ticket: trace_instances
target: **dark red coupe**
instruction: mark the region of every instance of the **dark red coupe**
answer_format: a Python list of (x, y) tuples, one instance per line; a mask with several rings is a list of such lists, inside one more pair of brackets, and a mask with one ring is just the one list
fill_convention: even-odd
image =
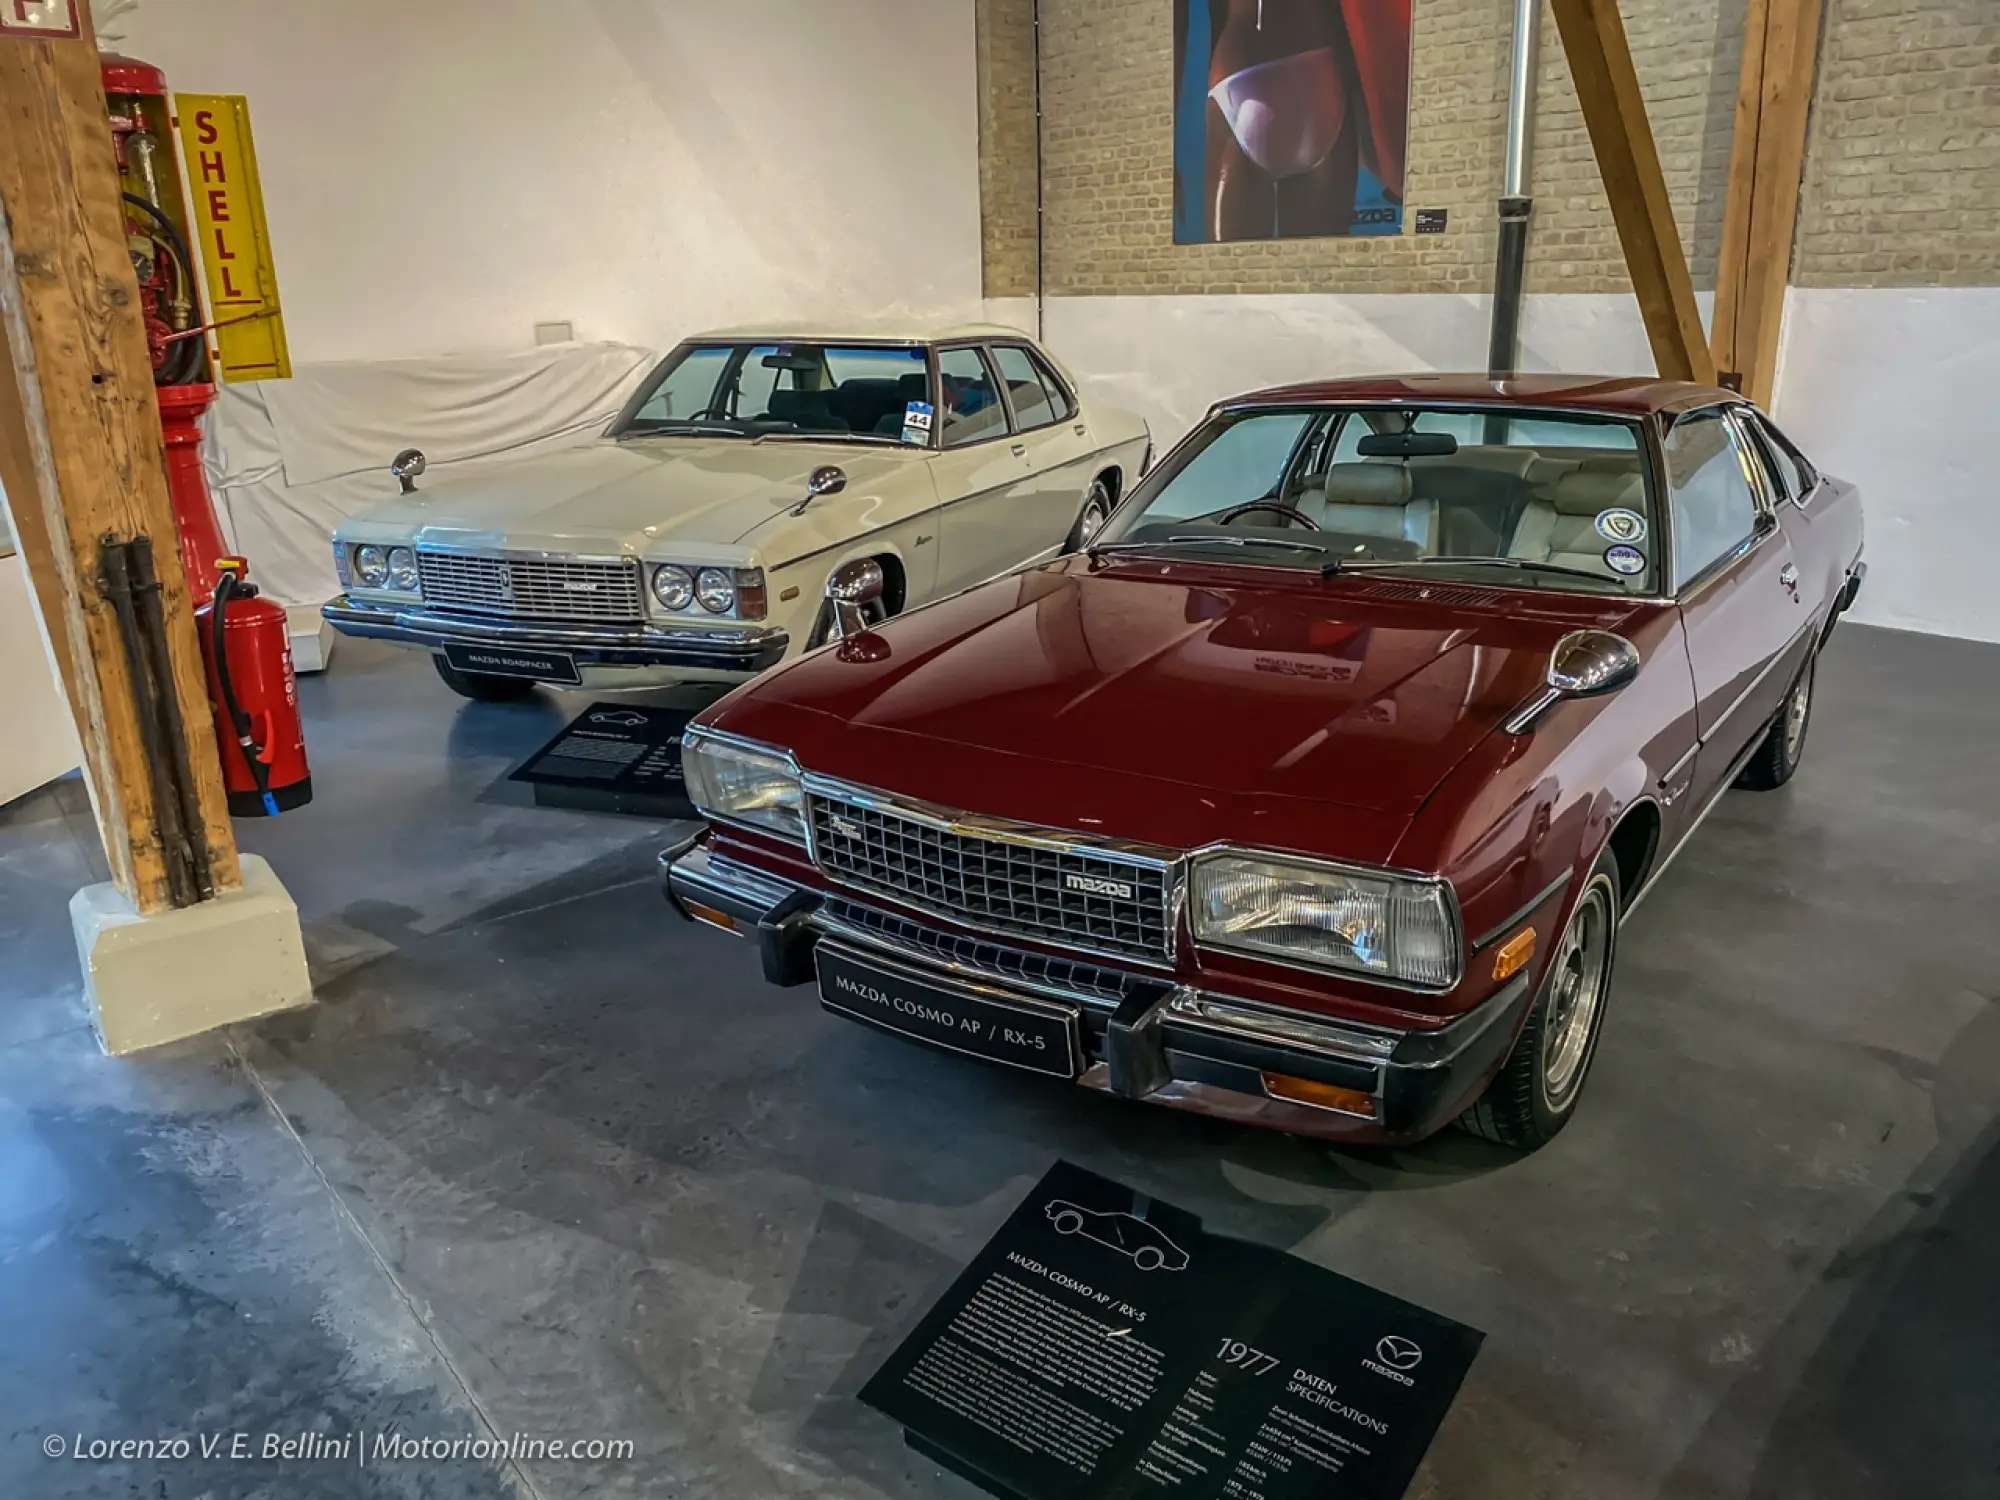
[(846, 563), (828, 582), (844, 637), (732, 694), (699, 716), (684, 742), (688, 788), (712, 826), (661, 857), (669, 896), (682, 913), (754, 939), (771, 982), (815, 983), (827, 1009), (941, 1047), (1129, 1096), (1308, 1134), (1407, 1142), (1454, 1121), (1517, 1148), (1545, 1143), (1573, 1114), (1607, 1010), (1620, 925), (1727, 787), (1777, 788), (1798, 766), (1810, 718), (1816, 656), (1863, 579), (1861, 507), (1853, 487), (1821, 474), (1754, 406), (1723, 390), (1645, 379), (1420, 375), (1282, 387), (1221, 404), (1130, 493), (1085, 552), (1019, 571), (881, 624), (875, 565)]

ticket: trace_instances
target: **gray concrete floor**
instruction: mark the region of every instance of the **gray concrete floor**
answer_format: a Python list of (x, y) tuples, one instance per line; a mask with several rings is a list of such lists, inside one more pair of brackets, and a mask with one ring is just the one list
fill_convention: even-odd
[[(1581, 1118), (1551, 1149), (1518, 1160), (1453, 1134), (1411, 1152), (1358, 1154), (1136, 1107), (915, 1048), (820, 1014), (807, 992), (766, 989), (742, 946), (669, 918), (650, 879), (663, 825), (532, 807), (502, 775), (581, 702), (492, 708), (450, 698), (420, 659), (344, 642), (330, 675), (302, 683), (319, 800), (274, 824), (239, 825), (299, 899), (320, 992), (317, 1008), (128, 1060), (99, 1056), (83, 1016), (64, 902), (102, 867), (80, 786), (66, 782), (0, 811), (0, 1496), (850, 1496), (966, 1500), (973, 1490), (910, 1454), (853, 1391), (1057, 1155), (1486, 1330), (1489, 1338), (1411, 1493), (1485, 1500), (1862, 1500), (2000, 1495), (2000, 860), (2000, 648), (1845, 626), (1825, 659), (1807, 764), (1784, 792), (1729, 795), (1626, 932), (1615, 1006)], [(202, 1436), (379, 1433), (631, 1439), (625, 1462), (201, 1458)], [(177, 1436), (197, 1446), (187, 1460), (48, 1459), (44, 1443)]]

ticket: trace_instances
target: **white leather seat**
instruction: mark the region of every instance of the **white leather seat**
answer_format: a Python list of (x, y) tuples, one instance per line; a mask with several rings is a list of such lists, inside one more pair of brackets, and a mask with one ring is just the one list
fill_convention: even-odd
[[(1630, 581), (1605, 564), (1603, 554), (1612, 543), (1596, 529), (1596, 517), (1606, 509), (1623, 508), (1645, 513), (1643, 479), (1635, 469), (1590, 461), (1582, 468), (1562, 476), (1544, 493), (1531, 500), (1517, 523), (1507, 549), (1507, 556), (1588, 570), (1624, 582)], [(1648, 553), (1650, 538), (1637, 545)]]
[(1354, 536), (1409, 540), (1427, 553), (1435, 550), (1437, 507), (1434, 500), (1412, 498), (1412, 475), (1402, 462), (1364, 462), (1336, 463), (1329, 468), (1323, 482), (1309, 486), (1300, 496), (1298, 508), (1326, 530)]

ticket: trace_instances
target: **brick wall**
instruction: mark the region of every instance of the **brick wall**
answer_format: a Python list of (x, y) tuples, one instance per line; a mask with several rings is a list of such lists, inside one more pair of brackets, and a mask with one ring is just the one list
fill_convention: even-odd
[(1809, 145), (1793, 280), (1803, 286), (1955, 286), (2000, 284), (2000, 0), (1827, 0), (1829, 13)]
[[(1415, 0), (1407, 207), (1449, 209), (1445, 235), (1174, 246), (1171, 231), (1172, 0), (1041, 0), (1046, 290), (1052, 295), (1320, 292), (1478, 292), (1490, 287), (1504, 126), (1510, 0)], [(1796, 279), (1807, 285), (2000, 284), (2000, 0), (1828, 0), (1828, 31), (1808, 159)], [(1696, 287), (1713, 286), (1741, 43), (1743, 0), (1622, 0), (1621, 8)], [(1533, 184), (1537, 208), (1527, 278), (1530, 291), (1619, 292), (1630, 286), (1552, 18), (1545, 18)], [(979, 0), (988, 296), (1033, 293), (1033, 0)]]

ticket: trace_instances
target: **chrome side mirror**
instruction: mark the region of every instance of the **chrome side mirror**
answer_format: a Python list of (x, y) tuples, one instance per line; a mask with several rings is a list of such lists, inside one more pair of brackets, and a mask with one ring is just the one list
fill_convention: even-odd
[(815, 468), (808, 477), (806, 495), (792, 511), (792, 515), (801, 515), (815, 499), (839, 493), (846, 487), (847, 477), (840, 467), (833, 465), (822, 465)]
[(389, 473), (396, 480), (399, 494), (409, 494), (416, 491), (415, 479), (425, 471), (427, 464), (424, 453), (419, 449), (412, 447), (399, 452), (389, 466)]
[(1585, 628), (1563, 636), (1551, 652), (1544, 691), (1516, 712), (1503, 726), (1510, 734), (1524, 734), (1543, 713), (1560, 701), (1600, 696), (1618, 691), (1635, 679), (1641, 665), (1638, 651), (1629, 640), (1606, 631)]
[(834, 637), (842, 639), (862, 633), (871, 627), (866, 608), (882, 599), (886, 584), (884, 570), (879, 562), (866, 558), (852, 560), (835, 569), (828, 579), (825, 592), (832, 609)]

